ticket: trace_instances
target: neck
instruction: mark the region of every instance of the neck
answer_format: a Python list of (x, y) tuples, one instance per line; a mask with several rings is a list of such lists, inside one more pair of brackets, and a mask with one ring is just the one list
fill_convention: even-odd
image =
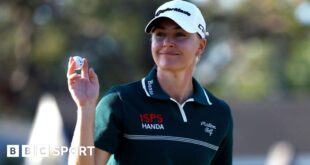
[(160, 85), (163, 90), (171, 97), (180, 103), (183, 103), (193, 92), (192, 76), (192, 72), (175, 72), (157, 69), (157, 78)]

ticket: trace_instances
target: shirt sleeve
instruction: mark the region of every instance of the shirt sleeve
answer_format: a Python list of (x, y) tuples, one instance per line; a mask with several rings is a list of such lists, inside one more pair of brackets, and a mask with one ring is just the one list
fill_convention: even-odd
[(211, 164), (214, 165), (232, 165), (233, 141), (233, 123), (232, 118), (230, 113), (230, 116), (227, 127), (227, 133), (220, 145), (218, 151), (217, 151), (215, 156)]
[(122, 133), (122, 124), (121, 120), (122, 116), (122, 103), (119, 94), (116, 90), (112, 89), (101, 99), (97, 106), (96, 111), (95, 121), (94, 134), (94, 141), (95, 147), (99, 148), (113, 154), (115, 153), (120, 144)]

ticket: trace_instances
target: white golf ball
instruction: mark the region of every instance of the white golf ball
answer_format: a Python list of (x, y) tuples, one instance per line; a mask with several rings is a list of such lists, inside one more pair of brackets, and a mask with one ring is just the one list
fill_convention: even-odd
[(82, 69), (82, 68), (84, 61), (82, 57), (78, 56), (74, 56), (73, 58), (75, 62), (76, 66), (75, 70), (79, 70)]

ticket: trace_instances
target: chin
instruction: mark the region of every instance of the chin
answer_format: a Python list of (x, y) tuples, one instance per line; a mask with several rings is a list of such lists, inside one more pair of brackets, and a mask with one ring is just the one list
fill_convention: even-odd
[(163, 70), (172, 70), (170, 71), (175, 70), (179, 70), (181, 67), (177, 65), (173, 64), (166, 63), (164, 64), (157, 64), (157, 67)]

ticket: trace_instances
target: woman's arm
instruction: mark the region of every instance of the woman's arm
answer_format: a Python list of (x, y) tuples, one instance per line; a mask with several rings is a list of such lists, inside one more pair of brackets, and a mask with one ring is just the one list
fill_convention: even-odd
[(72, 141), (71, 144), (71, 148), (73, 148), (77, 151), (88, 146), (88, 150), (82, 154), (80, 152), (75, 152), (69, 153), (69, 164), (93, 165), (98, 164), (106, 164), (107, 161), (110, 155), (108, 152), (98, 149), (94, 149), (94, 126), (96, 106), (99, 94), (99, 84), (97, 76), (93, 69), (88, 69), (88, 63), (86, 59), (84, 59), (84, 64), (80, 74), (75, 72), (75, 62), (71, 56), (69, 60), (67, 75), (68, 81), (68, 87), (71, 95), (77, 106), (77, 120)]

